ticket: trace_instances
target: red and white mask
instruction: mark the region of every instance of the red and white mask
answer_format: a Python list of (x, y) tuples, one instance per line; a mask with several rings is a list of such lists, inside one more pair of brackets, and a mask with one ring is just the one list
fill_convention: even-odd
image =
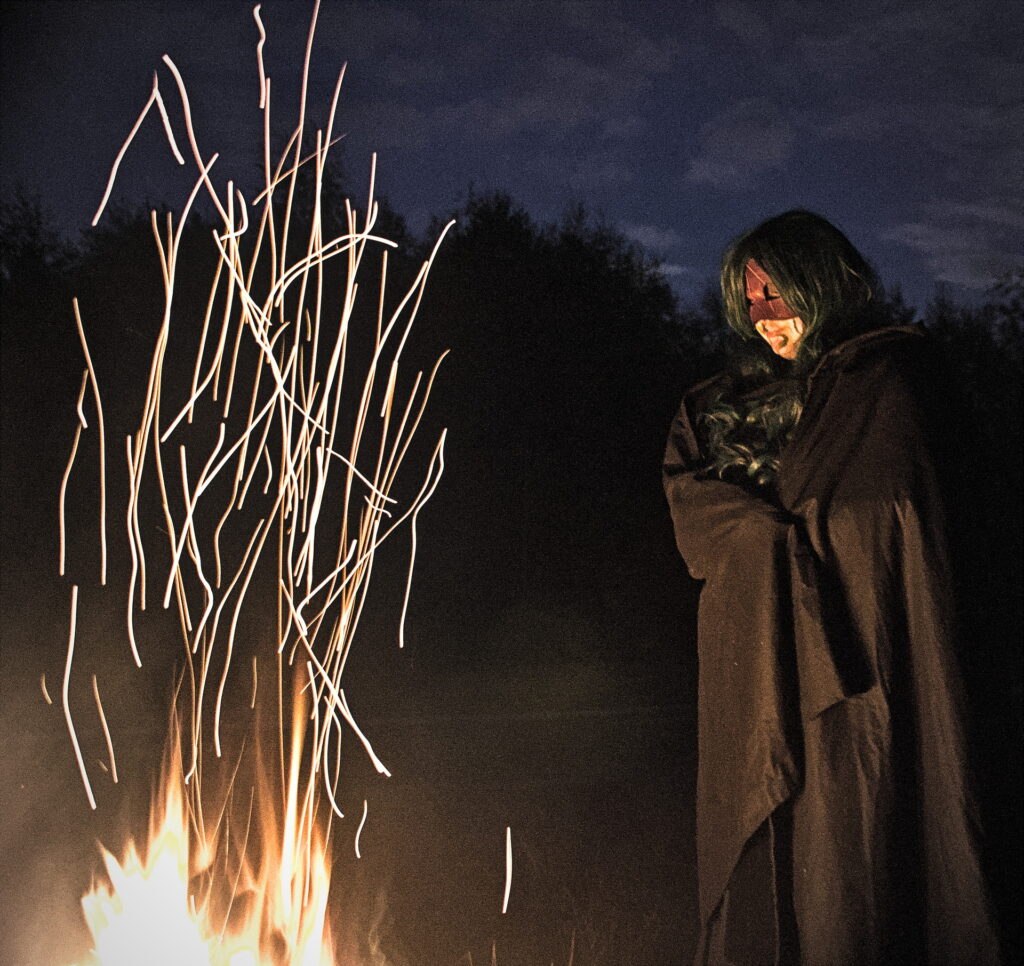
[(791, 360), (795, 357), (805, 326), (798, 313), (784, 301), (768, 274), (753, 258), (745, 264), (745, 277), (746, 295), (750, 320), (758, 333), (780, 357)]

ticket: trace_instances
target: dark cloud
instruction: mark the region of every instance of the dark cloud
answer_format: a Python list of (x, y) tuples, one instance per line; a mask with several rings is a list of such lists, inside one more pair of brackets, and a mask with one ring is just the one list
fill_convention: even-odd
[(609, 152), (604, 154), (600, 153), (591, 154), (584, 158), (577, 159), (569, 168), (568, 185), (578, 191), (615, 188), (631, 183), (635, 177), (635, 170), (628, 160), (620, 158)]
[(1024, 74), (1019, 67), (1024, 25), (1015, 4), (946, 2), (870, 3), (842, 7), (816, 2), (790, 2), (756, 9), (740, 0), (723, 0), (714, 7), (720, 23), (751, 53), (760, 43), (765, 90), (786, 91), (787, 115), (781, 116), (768, 95), (742, 100), (709, 120), (700, 131), (700, 148), (687, 171), (690, 181), (738, 191), (766, 185), (765, 176), (821, 152), (843, 166), (833, 172), (837, 179), (849, 178), (843, 158), (865, 165), (882, 175), (880, 183), (863, 185), (866, 191), (888, 191), (888, 182), (905, 184), (900, 211), (890, 211), (876, 233), (881, 240), (919, 255), (934, 279), (980, 290), (1020, 258), (1022, 225), (1011, 214), (1024, 209)]
[[(422, 224), (425, 212), (450, 210), (470, 185), (509, 190), (537, 217), (551, 218), (580, 200), (621, 224), (654, 225), (692, 237), (678, 261), (714, 273), (720, 247), (736, 232), (769, 213), (798, 204), (820, 210), (875, 242), (874, 259), (899, 265), (911, 292), (926, 292), (938, 275), (978, 279), (983, 264), (1019, 256), (1021, 228), (972, 215), (967, 236), (980, 252), (973, 269), (955, 271), (934, 256), (953, 211), (1024, 209), (1019, 172), (1024, 167), (1022, 29), (1018, 5), (1007, 0), (916, 0), (837, 6), (829, 0), (725, 0), (704, 4), (503, 0), (444, 2), (323, 2), (313, 52), (310, 118), (322, 124), (338, 70), (348, 62), (338, 121), (346, 170), (360, 184), (372, 150), (380, 153), (380, 182), (396, 205)], [(257, 35), (249, 2), (51, 2), (45, 3), (4, 3), (1, 176), (6, 189), (20, 180), (42, 193), (72, 229), (91, 216), (113, 156), (147, 96), (154, 68), (172, 90), (159, 56), (170, 53), (188, 81), (203, 150), (224, 152), (216, 170), (222, 180), (255, 167), (260, 131), (255, 96)], [(262, 9), (280, 139), (293, 119), (311, 4), (267, 0)], [(148, 122), (124, 165), (122, 186), (127, 199), (180, 199), (160, 125)]]
[(934, 202), (921, 206), (919, 219), (896, 224), (883, 233), (883, 237), (906, 246), (923, 256), (938, 281), (980, 290), (988, 289), (998, 277), (1020, 264), (1020, 241), (1024, 220), (1020, 207), (974, 205), (951, 202)]
[(742, 0), (718, 0), (714, 5), (715, 14), (721, 27), (733, 34), (746, 44), (753, 46), (760, 45), (763, 50), (772, 35), (768, 23), (759, 10), (756, 4)]
[(747, 98), (733, 105), (705, 124), (699, 134), (700, 149), (690, 163), (686, 178), (692, 182), (721, 188), (744, 189), (754, 185), (759, 174), (768, 169), (779, 167), (792, 156), (795, 138), (793, 127), (772, 102), (765, 98)]
[(678, 263), (662, 263), (657, 267), (660, 274), (667, 278), (672, 279), (684, 276), (691, 276), (695, 274), (695, 269)]
[(653, 251), (664, 251), (678, 245), (683, 239), (676, 229), (647, 224), (622, 223), (620, 227), (626, 237)]

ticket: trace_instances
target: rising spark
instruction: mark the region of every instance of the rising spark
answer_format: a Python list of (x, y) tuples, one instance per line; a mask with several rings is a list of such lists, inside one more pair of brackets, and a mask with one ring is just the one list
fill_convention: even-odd
[(356, 834), (354, 844), (355, 854), (357, 858), (361, 858), (360, 848), (359, 846), (361, 834), (367, 818), (368, 810), (368, 802), (364, 798), (364, 804), (363, 813)]
[(66, 544), (66, 492), (71, 470), (77, 453), (82, 427), (82, 423), (76, 425), (71, 449), (67, 465), (63, 475), (59, 495), (58, 523), (59, 527), (59, 574), (63, 577), (65, 570)]
[(185, 161), (177, 147), (164, 102), (159, 91), (157, 75), (154, 71), (152, 92), (125, 141), (119, 151), (113, 164), (103, 196), (91, 223), (93, 227), (97, 225), (109, 199), (117, 173), (123, 158), (153, 104), (157, 103), (164, 125), (165, 131), (177, 161), (180, 165), (184, 165)]
[(113, 783), (117, 784), (118, 780), (116, 763), (111, 735), (103, 708), (98, 686), (97, 677), (94, 673), (92, 676), (92, 688), (107, 747), (111, 774)]
[(84, 786), (91, 808), (96, 810), (96, 803), (88, 776), (70, 711), (69, 698), (69, 683), (74, 651), (77, 617), (78, 585), (73, 585), (72, 590), (69, 638), (66, 662), (62, 690), (62, 700), (67, 726)]
[(512, 880), (512, 853), (511, 830), (510, 826), (506, 828), (506, 848), (505, 852), (506, 866), (506, 873), (504, 894), (502, 906), (502, 914), (506, 914), (509, 900)]
[(84, 355), (96, 405), (99, 431), (100, 527), (101, 559), (101, 584), (106, 584), (107, 561), (106, 517), (106, 475), (104, 418), (98, 383), (83, 327), (77, 297), (73, 302), (75, 322)]

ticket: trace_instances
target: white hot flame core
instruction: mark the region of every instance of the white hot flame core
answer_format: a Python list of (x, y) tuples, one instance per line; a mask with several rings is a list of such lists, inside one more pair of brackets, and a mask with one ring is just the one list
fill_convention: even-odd
[(269, 799), (257, 803), (236, 843), (225, 833), (209, 835), (197, 829), (181, 767), (181, 749), (176, 725), (165, 764), (158, 800), (154, 802), (148, 841), (144, 850), (130, 841), (121, 860), (105, 849), (102, 855), (108, 881), (96, 882), (81, 903), (94, 943), (92, 954), (77, 966), (326, 966), (336, 964), (327, 917), (331, 866), (323, 835), (302, 794), (300, 778), (305, 715), (297, 699), (292, 727), (291, 761), (284, 822), (280, 822)]

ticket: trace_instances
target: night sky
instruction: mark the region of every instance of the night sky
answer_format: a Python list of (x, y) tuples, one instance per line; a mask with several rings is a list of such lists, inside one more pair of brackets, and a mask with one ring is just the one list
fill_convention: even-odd
[[(351, 814), (371, 801), (362, 863), (338, 846), (337, 894), (356, 930), (375, 917), (396, 936), (392, 965), (488, 962), (497, 941), (499, 966), (568, 961), (599, 966), (629, 948), (632, 966), (685, 963), (695, 943), (693, 824), (696, 588), (677, 557), (658, 476), (669, 412), (649, 370), (627, 368), (616, 330), (593, 332), (588, 355), (571, 342), (561, 359), (503, 319), (469, 327), (439, 380), (437, 407), (450, 425), (451, 468), (425, 518), (406, 651), (392, 646), (389, 602), (352, 668), (366, 726), (396, 776), (382, 785), (361, 755), (344, 785)], [(377, 186), (417, 236), (477, 195), (504, 190), (538, 222), (557, 221), (579, 203), (652, 255), (684, 304), (702, 299), (727, 241), (762, 218), (792, 207), (812, 208), (839, 224), (910, 304), (923, 308), (941, 283), (955, 301), (978, 304), (999, 274), (1020, 266), (1024, 235), (1024, 22), (1018, 2), (741, 2), (322, 2), (313, 49), (308, 127), (323, 125), (340, 67), (348, 63), (336, 127), (346, 188), (361, 209), (373, 152), (378, 152)], [(56, 576), (56, 504), (81, 364), (68, 306), (30, 332), (4, 327), (4, 347), (27, 361), (4, 367), (3, 507), (0, 790), (0, 904), (14, 929), (0, 930), (0, 962), (52, 966), (84, 948), (77, 902), (96, 864), (96, 840), (116, 846), (146, 813), (151, 776), (165, 733), (172, 650), (136, 673), (124, 646), (120, 591), (103, 595), (81, 555), (83, 632), (72, 694), (89, 728), (88, 672), (98, 667), (128, 776), (89, 813), (59, 706), (43, 703), (40, 674), (59, 692), (67, 644), (68, 582)], [(261, 182), (262, 125), (252, 4), (235, 0), (0, 0), (0, 184), (5, 202), (19, 189), (38, 197), (62, 235), (73, 241), (92, 219), (117, 152), (158, 78), (182, 150), (189, 153), (167, 53), (185, 77), (201, 151), (222, 154), (211, 174), (219, 188), (231, 178), (251, 199)], [(295, 123), (311, 1), (269, 0), (263, 6), (275, 157)], [(131, 208), (164, 203), (178, 212), (194, 183), (194, 163), (175, 165), (157, 112), (151, 112), (123, 162), (113, 197)], [(121, 317), (90, 316), (102, 380), (144, 383), (154, 319)], [(622, 423), (594, 443), (570, 417), (605, 386)], [(516, 870), (509, 916), (500, 915), (506, 825), (514, 829)], [(524, 372), (557, 402), (540, 416), (516, 395)], [(78, 537), (94, 540), (95, 509), (86, 486), (79, 493)], [(488, 295), (457, 275), (444, 296), (486, 306)], [(424, 333), (445, 314), (427, 292)], [(591, 318), (582, 310), (565, 331), (584, 331)], [(668, 381), (671, 408), (684, 387)], [(511, 270), (498, 281), (531, 282)]]
[[(1020, 258), (1024, 228), (1024, 72), (1021, 67), (1024, 32), (1019, 6), (1011, 0), (835, 3), (829, 2), (486, 2), (323, 3), (313, 54), (311, 101), (314, 121), (323, 119), (339, 67), (348, 62), (340, 115), (346, 170), (353, 192), (362, 192), (372, 150), (380, 155), (380, 187), (415, 231), (458, 206), (470, 190), (505, 189), (540, 220), (555, 219), (577, 201), (595, 210), (657, 256), (680, 295), (696, 298), (715, 275), (718, 255), (728, 239), (763, 217), (791, 207), (809, 207), (836, 221), (913, 304), (922, 305), (943, 281), (953, 297), (971, 302)], [(175, 114), (173, 84), (159, 57), (170, 54), (190, 87), (201, 147), (222, 152), (218, 177), (242, 182), (255, 167), (259, 128), (256, 94), (256, 28), (247, 2), (4, 1), (2, 43), (2, 184), (37, 191), (70, 236), (92, 217), (114, 154), (149, 93), (154, 68)], [(265, 3), (266, 56), (279, 118), (292, 119), (311, 3)], [(178, 201), (186, 183), (175, 181), (162, 130), (154, 115), (125, 163), (116, 194), (130, 202)]]

